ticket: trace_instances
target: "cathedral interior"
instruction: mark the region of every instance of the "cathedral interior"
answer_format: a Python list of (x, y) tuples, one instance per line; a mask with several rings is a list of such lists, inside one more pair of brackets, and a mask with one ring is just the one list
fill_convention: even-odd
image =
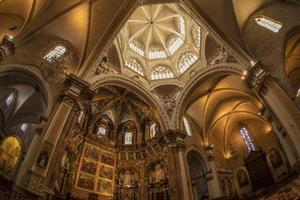
[(207, 199), (232, 200), (246, 199), (261, 200), (300, 200), (300, 0), (0, 0), (0, 200), (203, 200)]

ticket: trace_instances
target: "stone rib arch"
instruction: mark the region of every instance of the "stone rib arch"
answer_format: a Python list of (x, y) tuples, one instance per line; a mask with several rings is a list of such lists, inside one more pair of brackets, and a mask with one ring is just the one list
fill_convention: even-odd
[(130, 79), (123, 76), (117, 75), (109, 75), (104, 77), (103, 78), (103, 79), (97, 81), (92, 84), (91, 89), (95, 89), (101, 86), (114, 85), (118, 86), (123, 87), (130, 90), (143, 99), (148, 103), (151, 108), (157, 112), (157, 117), (161, 125), (162, 131), (164, 131), (168, 130), (169, 126), (169, 121), (168, 116), (161, 103), (150, 93), (142, 86), (136, 82)]
[(200, 83), (204, 81), (216, 74), (233, 74), (242, 75), (242, 70), (243, 72), (244, 68), (238, 65), (227, 65), (221, 64), (223, 65), (216, 65), (202, 71), (191, 79), (190, 80), (185, 86), (183, 89), (183, 91), (178, 98), (177, 104), (172, 116), (172, 123), (170, 126), (173, 128), (180, 129), (184, 128), (182, 126), (181, 120), (184, 115), (184, 112), (187, 106), (189, 97), (190, 97), (191, 92), (199, 86)]

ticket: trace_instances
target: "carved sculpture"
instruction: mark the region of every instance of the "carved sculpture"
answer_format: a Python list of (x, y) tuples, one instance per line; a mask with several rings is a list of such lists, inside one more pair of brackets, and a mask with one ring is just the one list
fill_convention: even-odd
[(213, 65), (226, 62), (228, 58), (228, 52), (225, 51), (224, 47), (220, 47), (219, 49), (218, 47), (218, 54), (210, 63), (210, 65)]

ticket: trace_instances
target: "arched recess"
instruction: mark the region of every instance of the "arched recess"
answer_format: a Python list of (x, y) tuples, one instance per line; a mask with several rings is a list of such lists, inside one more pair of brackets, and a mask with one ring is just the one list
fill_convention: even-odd
[(0, 170), (1, 174), (5, 177), (9, 179), (12, 178), (13, 174), (14, 174), (19, 160), (22, 152), (22, 144), (18, 137), (10, 136), (8, 137), (7, 137), (1, 142), (0, 149)]
[(191, 94), (205, 81), (214, 76), (230, 75), (231, 74), (241, 75), (244, 68), (238, 65), (227, 65), (219, 64), (221, 65), (216, 65), (204, 70), (200, 72), (196, 75), (189, 81), (188, 82), (182, 90), (183, 91), (178, 98), (178, 102), (172, 116), (172, 122), (171, 126), (173, 126), (178, 129), (183, 129), (182, 124), (182, 119), (184, 115), (188, 105), (189, 101), (191, 98)]
[(203, 160), (198, 152), (194, 150), (190, 150), (187, 155), (187, 160), (189, 171), (190, 179), (192, 186), (193, 199), (209, 199), (208, 186), (206, 180), (206, 175), (207, 171), (205, 166)]
[[(300, 31), (298, 30), (298, 32), (290, 35), (287, 39), (286, 43), (285, 52), (285, 67), (284, 65), (285, 73), (286, 75), (290, 84), (295, 95), (298, 96), (300, 95)], [(300, 27), (297, 28), (299, 29)]]
[(91, 89), (96, 89), (102, 86), (114, 85), (117, 86), (125, 88), (131, 91), (146, 102), (147, 102), (152, 109), (156, 111), (155, 114), (157, 119), (161, 126), (161, 131), (165, 131), (169, 128), (169, 124), (168, 117), (160, 101), (157, 99), (151, 94), (150, 94), (146, 88), (144, 88), (136, 82), (131, 80), (130, 79), (123, 76), (115, 75), (109, 75), (104, 77), (103, 78), (103, 79), (97, 81), (92, 84)]

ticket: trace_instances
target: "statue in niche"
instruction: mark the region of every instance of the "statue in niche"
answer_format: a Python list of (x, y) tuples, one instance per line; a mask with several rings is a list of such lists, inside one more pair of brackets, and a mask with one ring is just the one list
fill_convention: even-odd
[(162, 165), (160, 164), (158, 164), (155, 166), (154, 177), (155, 182), (159, 182), (165, 179), (165, 176)]
[(237, 180), (240, 188), (244, 187), (250, 184), (249, 183), (249, 182), (247, 174), (243, 169), (240, 169), (237, 173)]
[(123, 185), (127, 186), (131, 186), (132, 184), (132, 180), (133, 182), (132, 177), (132, 173), (128, 170), (126, 171), (125, 172), (123, 176)]
[(229, 55), (227, 54), (229, 53), (225, 51), (224, 47), (220, 47), (216, 50), (218, 50), (218, 54), (210, 63), (210, 65), (213, 65), (226, 62), (227, 60)]
[(37, 165), (38, 165), (44, 168), (47, 166), (49, 157), (48, 152), (44, 151), (42, 151), (39, 155), (38, 159), (37, 160)]

